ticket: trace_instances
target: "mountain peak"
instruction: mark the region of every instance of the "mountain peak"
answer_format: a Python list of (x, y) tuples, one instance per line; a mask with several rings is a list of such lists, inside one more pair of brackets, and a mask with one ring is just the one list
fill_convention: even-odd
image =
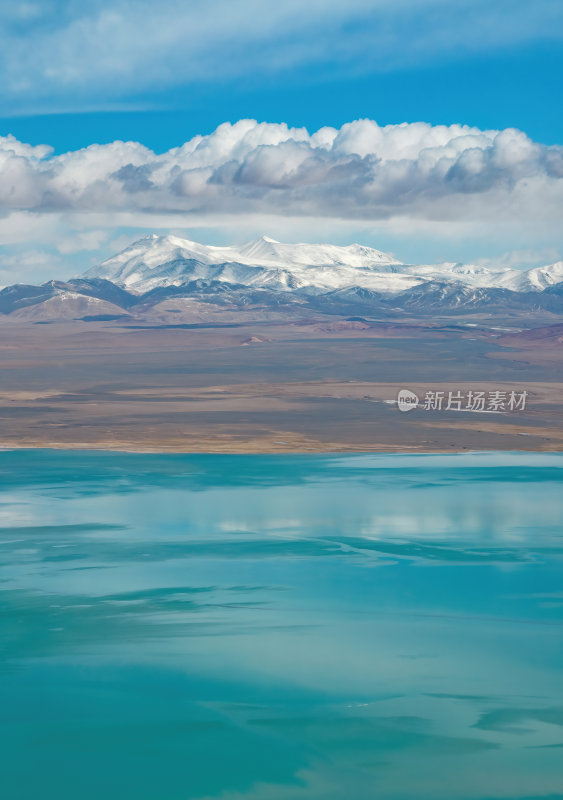
[(173, 234), (165, 235), (152, 234), (132, 244), (125, 250), (89, 271), (86, 276), (107, 279), (121, 286), (139, 291), (147, 291), (157, 287), (178, 286), (200, 280), (278, 291), (313, 294), (353, 288), (391, 294), (401, 292), (423, 284), (448, 285), (459, 291), (465, 286), (474, 289), (506, 289), (514, 291), (539, 291), (563, 281), (563, 264), (559, 263), (526, 271), (500, 267), (496, 269), (456, 262), (417, 266), (403, 264), (388, 254), (360, 244), (341, 245), (308, 243), (282, 243), (266, 235), (239, 246), (217, 246), (198, 243)]

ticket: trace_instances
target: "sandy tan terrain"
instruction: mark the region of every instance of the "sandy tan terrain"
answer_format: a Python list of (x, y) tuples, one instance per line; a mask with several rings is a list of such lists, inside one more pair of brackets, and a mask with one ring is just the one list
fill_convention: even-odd
[[(495, 331), (490, 323), (469, 328), (449, 323), (367, 323), (330, 318), (307, 320), (258, 320), (211, 327), (141, 326), (121, 321), (36, 324), (27, 321), (0, 321), (0, 447), (67, 447), (200, 452), (448, 451), (474, 449), (563, 450), (563, 370), (561, 337), (549, 327), (539, 334)], [(468, 410), (417, 410), (400, 414), (395, 403), (400, 388), (412, 389), (422, 400), (427, 392), (486, 392), (527, 393), (525, 408), (491, 414)]]

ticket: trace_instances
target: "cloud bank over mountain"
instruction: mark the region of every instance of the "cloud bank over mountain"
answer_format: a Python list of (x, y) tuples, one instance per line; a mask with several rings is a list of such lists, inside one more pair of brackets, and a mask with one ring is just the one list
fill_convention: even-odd
[(198, 136), (163, 154), (156, 154), (137, 142), (118, 142), (90, 147), (52, 157), (48, 147), (31, 147), (9, 136), (0, 138), (0, 208), (5, 212), (23, 210), (39, 213), (58, 212), (93, 212), (194, 213), (202, 215), (270, 214), (364, 220), (380, 220), (396, 216), (443, 221), (492, 220), (522, 224), (538, 220), (559, 225), (563, 193), (563, 147), (538, 144), (518, 130), (485, 131), (461, 125), (433, 126), (422, 122), (381, 127), (372, 120), (356, 120), (337, 129), (325, 127), (310, 135), (306, 129), (242, 120), (235, 124), (225, 123), (208, 136)]

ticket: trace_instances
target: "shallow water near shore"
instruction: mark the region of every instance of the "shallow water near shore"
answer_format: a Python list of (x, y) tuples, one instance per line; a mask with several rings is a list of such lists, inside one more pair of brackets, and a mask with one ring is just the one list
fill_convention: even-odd
[(563, 799), (563, 454), (497, 453), (453, 455), (266, 456), (154, 455), (37, 450), (0, 452), (0, 781), (7, 800), (274, 800)]

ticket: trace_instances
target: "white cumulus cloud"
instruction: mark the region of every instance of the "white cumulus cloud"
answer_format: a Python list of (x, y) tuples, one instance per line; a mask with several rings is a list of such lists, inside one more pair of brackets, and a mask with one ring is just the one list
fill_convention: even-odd
[(519, 130), (485, 131), (462, 125), (438, 126), (422, 123), (381, 126), (371, 120), (359, 120), (343, 125), (340, 129), (324, 128), (310, 135), (306, 129), (242, 120), (235, 124), (225, 123), (210, 135), (197, 137), (161, 155), (138, 143), (117, 141), (106, 145), (95, 145), (54, 157), (48, 147), (30, 147), (11, 137), (0, 137), (0, 211), (48, 212), (116, 212), (234, 217), (253, 214), (376, 221), (398, 217), (445, 222), (490, 221), (492, 217), (503, 223), (558, 225), (563, 197), (563, 147), (537, 144)]

